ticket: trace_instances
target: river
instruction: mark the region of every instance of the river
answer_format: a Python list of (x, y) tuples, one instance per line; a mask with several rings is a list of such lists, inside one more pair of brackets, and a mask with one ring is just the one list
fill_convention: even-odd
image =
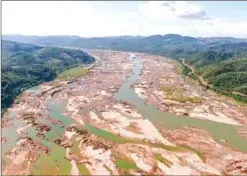
[(172, 128), (180, 128), (186, 126), (193, 126), (205, 130), (218, 142), (223, 139), (227, 141), (226, 145), (228, 145), (242, 151), (247, 151), (247, 140), (241, 136), (237, 131), (237, 126), (233, 125), (216, 122), (208, 120), (192, 118), (187, 116), (180, 116), (167, 112), (160, 111), (155, 105), (146, 104), (143, 99), (139, 98), (137, 94), (134, 93), (130, 86), (136, 82), (139, 78), (141, 72), (142, 66), (141, 62), (138, 58), (131, 54), (130, 59), (134, 61), (133, 73), (120, 88), (114, 96), (115, 99), (119, 101), (124, 101), (136, 106), (137, 111), (144, 117), (142, 118), (148, 119), (153, 122), (157, 122), (167, 127)]
[[(124, 101), (136, 106), (137, 111), (146, 119), (162, 124), (166, 127), (173, 128), (179, 128), (190, 125), (205, 130), (217, 141), (223, 139), (227, 139), (227, 145), (243, 151), (247, 151), (247, 143), (246, 139), (242, 138), (237, 131), (235, 126), (211, 121), (192, 118), (185, 116), (178, 116), (171, 113), (159, 111), (156, 106), (150, 104), (146, 104), (143, 99), (139, 98), (130, 87), (139, 79), (142, 67), (141, 61), (133, 55), (129, 57), (134, 63), (133, 72), (119, 89), (114, 98), (119, 101)], [(36, 136), (37, 131), (32, 126), (27, 130), (28, 136), (40, 142), (44, 145), (49, 147), (51, 150), (49, 155), (41, 155), (37, 162), (32, 164), (31, 168), (34, 174), (49, 174), (53, 173), (60, 174), (70, 174), (71, 164), (64, 158), (65, 154), (65, 149), (54, 144), (53, 141), (63, 134), (66, 129), (61, 126), (63, 125), (67, 126), (73, 123), (78, 123), (63, 115), (62, 114), (66, 106), (67, 102), (63, 102), (59, 104), (55, 104), (49, 100), (45, 101), (49, 107), (49, 115), (53, 118), (62, 121), (62, 125), (56, 125), (48, 124), (53, 128), (45, 135), (47, 139), (42, 139)], [(2, 137), (7, 137), (7, 143), (3, 144), (2, 147), (3, 160), (6, 160), (6, 155), (3, 154), (10, 149), (15, 147), (18, 137), (19, 137), (16, 131), (17, 128), (25, 124), (17, 118), (12, 120), (12, 125), (2, 131)], [(86, 125), (86, 129), (97, 135), (98, 130)], [(27, 91), (34, 93), (39, 90), (39, 85), (28, 90)], [(17, 114), (12, 112), (7, 115), (11, 118), (15, 117)], [(115, 136), (111, 137), (111, 134), (103, 134), (102, 131), (98, 131), (103, 135), (107, 135), (118, 141)], [(39, 119), (41, 123), (47, 124), (49, 121)], [(58, 172), (55, 168), (56, 164), (60, 169)], [(48, 169), (43, 169), (50, 166)]]

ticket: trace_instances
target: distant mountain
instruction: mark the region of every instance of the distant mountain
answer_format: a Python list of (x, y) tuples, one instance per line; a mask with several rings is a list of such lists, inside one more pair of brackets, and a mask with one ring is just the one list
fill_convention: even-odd
[[(197, 38), (173, 34), (168, 34), (166, 35), (154, 35), (146, 37), (138, 36), (99, 37), (89, 38), (84, 38), (76, 36), (50, 36), (42, 37), (32, 36), (4, 35), (3, 39), (21, 42), (31, 43), (39, 45), (58, 46), (65, 46), (87, 48), (106, 49), (126, 51), (143, 52), (165, 56), (166, 56), (176, 59), (181, 58), (185, 58), (188, 63), (193, 66), (199, 75), (201, 75), (213, 85), (218, 92), (231, 96), (239, 100), (247, 101), (247, 100), (239, 95), (232, 95), (232, 91), (238, 90), (242, 93), (247, 91), (247, 83), (246, 76), (247, 70), (242, 68), (241, 63), (245, 66), (247, 55), (247, 39), (240, 39), (229, 37)], [(183, 73), (187, 75), (191, 75), (191, 73), (188, 69), (184, 68)], [(242, 69), (235, 69), (240, 68)]]
[(29, 43), (39, 45), (57, 46), (58, 45), (63, 46), (67, 46), (72, 44), (75, 40), (81, 38), (78, 36), (60, 35), (56, 36), (33, 36), (15, 35), (3, 35), (2, 38), (4, 40), (13, 41), (23, 43)]
[(60, 48), (46, 47), (37, 46), (32, 44), (26, 44), (8, 41), (2, 40), (2, 76), (1, 87), (2, 95), (1, 93), (2, 110), (10, 106), (13, 102), (14, 98), (18, 95), (24, 90), (31, 87), (46, 81), (49, 81), (53, 79), (60, 73), (65, 70), (69, 68), (75, 67), (82, 64), (88, 64), (94, 62), (95, 60), (93, 57), (84, 52), (80, 50), (76, 50)]
[(34, 36), (12, 35), (2, 35), (3, 39), (7, 40), (20, 42), (25, 43), (30, 43), (38, 45), (59, 46), (65, 46), (86, 48), (107, 49), (119, 50), (128, 51), (147, 52), (155, 54), (159, 54), (169, 56), (174, 58), (185, 57), (186, 55), (198, 52), (206, 51), (210, 48), (225, 44), (230, 44), (243, 42), (247, 42), (247, 39), (240, 39), (228, 37), (201, 38), (196, 38), (187, 36), (183, 36), (176, 34), (169, 34), (165, 35), (155, 35), (146, 37), (138, 36), (126, 36), (108, 37), (104, 37), (84, 38), (76, 36)]
[(145, 51), (145, 49), (149, 50), (150, 49), (156, 51), (168, 51), (168, 47), (171, 47), (170, 50), (177, 50), (182, 47), (182, 48), (188, 49), (192, 47), (192, 51), (206, 45), (209, 46), (214, 46), (220, 44), (232, 43), (239, 42), (247, 42), (247, 39), (240, 39), (227, 37), (201, 38), (196, 38), (187, 36), (183, 36), (176, 34), (168, 34), (166, 35), (155, 35), (146, 37), (138, 36), (128, 36), (106, 37), (101, 37), (85, 38), (77, 36), (68, 36), (64, 35), (58, 36), (34, 36), (12, 35), (4, 35), (1, 37), (5, 40), (14, 41), (24, 43), (30, 43), (38, 45), (44, 45), (53, 46), (51, 45), (60, 46), (73, 46), (87, 48), (115, 49), (127, 50), (132, 49), (138, 51)]

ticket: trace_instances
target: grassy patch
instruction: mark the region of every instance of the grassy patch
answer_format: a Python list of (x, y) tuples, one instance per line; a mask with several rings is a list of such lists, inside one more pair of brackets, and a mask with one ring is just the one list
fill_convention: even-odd
[(65, 71), (58, 75), (57, 79), (64, 80), (69, 80), (74, 79), (87, 75), (92, 67), (88, 67), (80, 66), (78, 67), (76, 67)]
[(162, 156), (161, 154), (156, 154), (155, 157), (156, 159), (164, 164), (168, 167), (171, 167), (173, 163), (170, 161), (163, 157)]
[(77, 166), (79, 170), (80, 174), (85, 175), (91, 175), (89, 171), (84, 164), (78, 164)]
[(174, 86), (166, 86), (168, 87), (163, 87), (160, 89), (166, 93), (170, 94), (178, 92), (182, 92), (182, 89)]
[(138, 169), (138, 168), (134, 162), (129, 160), (116, 159), (116, 164), (119, 168), (124, 169)]
[(72, 144), (71, 151), (73, 154), (77, 154), (77, 156), (80, 152), (80, 150), (78, 146), (79, 146), (80, 142), (80, 140), (76, 141), (74, 136), (72, 139), (73, 146)]
[(119, 143), (127, 143), (128, 141), (128, 140), (120, 136), (114, 134), (105, 130), (100, 129), (95, 127), (88, 124), (86, 124), (85, 127), (87, 130), (98, 136), (114, 142)]
[(186, 145), (184, 145), (180, 146), (191, 151), (195, 152), (202, 161), (205, 162), (206, 160), (206, 158), (203, 152), (197, 150)]
[(139, 144), (149, 146), (149, 147), (160, 148), (173, 152), (185, 152), (188, 150), (184, 148), (185, 147), (179, 146), (173, 146), (161, 144), (155, 143), (156, 144), (152, 143), (138, 139), (129, 139), (128, 142), (129, 143)]
[(172, 146), (161, 144), (156, 144), (155, 146), (169, 151), (176, 152), (186, 152), (186, 149), (182, 148), (184, 147), (178, 146)]
[(169, 151), (178, 152), (183, 152), (187, 151), (184, 147), (178, 146), (172, 146), (161, 144), (155, 144), (145, 141), (138, 139), (128, 139), (121, 136), (119, 136), (105, 130), (100, 129), (95, 127), (88, 124), (86, 124), (85, 127), (87, 130), (98, 136), (114, 142), (119, 143), (129, 143), (140, 144), (152, 147), (161, 148)]
[(179, 102), (185, 103), (186, 102), (197, 103), (201, 103), (201, 98), (197, 97), (187, 96), (185, 96), (181, 94), (178, 95), (168, 96), (169, 99), (172, 100)]
[(173, 100), (179, 102), (185, 103), (186, 102), (197, 103), (201, 103), (201, 98), (199, 97), (183, 95), (183, 89), (175, 87), (176, 86), (169, 86), (161, 88), (162, 91), (165, 92), (167, 98), (171, 100)]

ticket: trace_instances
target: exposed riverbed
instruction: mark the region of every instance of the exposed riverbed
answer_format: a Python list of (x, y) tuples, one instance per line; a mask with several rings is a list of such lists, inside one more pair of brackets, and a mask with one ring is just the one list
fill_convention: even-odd
[(200, 128), (206, 130), (215, 140), (219, 141), (223, 139), (227, 140), (227, 145), (243, 151), (247, 151), (247, 140), (241, 136), (237, 131), (237, 126), (220, 123), (207, 120), (196, 119), (184, 116), (179, 116), (171, 113), (159, 111), (156, 106), (150, 104), (146, 104), (143, 99), (139, 98), (130, 88), (131, 85), (135, 83), (135, 81), (139, 79), (139, 76), (141, 72), (142, 67), (141, 62), (137, 57), (131, 56), (134, 63), (135, 64), (133, 68), (133, 73), (121, 87), (115, 95), (115, 99), (127, 102), (134, 105), (138, 111), (143, 117), (155, 122), (161, 123), (168, 127), (175, 128), (186, 126), (192, 126)]
[[(192, 126), (206, 131), (218, 142), (223, 139), (227, 142), (223, 144), (242, 151), (247, 151), (247, 140), (240, 136), (236, 129), (237, 125), (230, 125), (207, 120), (202, 120), (186, 116), (181, 116), (159, 110), (156, 105), (148, 104), (135, 93), (131, 87), (140, 77), (142, 70), (142, 60), (132, 55), (128, 58), (128, 53), (123, 53), (118, 57), (117, 51), (115, 56), (111, 53), (105, 55), (111, 59), (100, 63), (93, 69), (92, 74), (87, 77), (68, 84), (60, 83), (60, 86), (51, 89), (50, 93), (46, 89), (58, 83), (37, 86), (26, 91), (28, 94), (23, 98), (23, 102), (10, 110), (6, 116), (9, 120), (8, 125), (2, 131), (2, 136), (7, 139), (3, 146), (2, 154), (4, 154), (4, 168), (11, 163), (8, 157), (15, 152), (10, 152), (7, 157), (6, 152), (19, 147), (28, 137), (51, 150), (46, 153), (42, 153), (36, 161), (31, 163), (29, 170), (32, 174), (45, 175), (61, 175), (75, 173), (88, 174), (90, 169), (91, 174), (102, 172), (106, 173), (116, 173), (112, 167), (110, 172), (108, 168), (97, 164), (103, 162), (109, 161), (109, 166), (112, 166), (109, 152), (114, 152), (115, 148), (108, 150), (114, 145), (125, 148), (127, 153), (128, 148), (135, 147), (136, 152), (140, 150), (135, 145), (144, 145), (156, 147), (160, 147), (166, 150), (175, 150), (179, 152), (182, 148), (178, 146), (161, 145), (160, 143), (155, 144), (151, 144), (150, 141), (145, 141), (148, 137), (159, 139), (160, 137), (158, 132), (154, 134), (155, 128), (148, 120), (159, 125), (169, 129), (181, 129), (187, 126)], [(151, 167), (143, 163), (139, 164), (124, 158), (116, 157), (116, 165), (131, 165), (131, 168), (143, 167), (144, 171)], [(27, 125), (22, 116), (22, 112), (27, 113), (34, 113), (35, 123)], [(50, 129), (42, 135), (38, 137), (37, 123), (51, 127)], [(71, 125), (86, 131), (93, 136), (86, 134), (73, 132), (67, 130)], [(62, 137), (65, 137), (67, 143), (65, 147), (54, 142)], [(141, 125), (154, 128), (146, 130), (137, 125)], [(99, 158), (104, 154), (107, 159), (99, 162)], [(139, 160), (135, 154), (130, 154), (136, 161)], [(116, 58), (121, 58), (120, 61), (123, 62), (127, 59), (125, 64), (120, 63)], [(40, 91), (41, 87), (47, 93), (41, 94)], [(189, 151), (195, 151), (200, 156), (196, 150), (187, 147)], [(107, 152), (98, 152), (106, 148)], [(134, 139), (133, 135), (138, 137), (141, 139)], [(23, 134), (26, 138), (20, 139)], [(80, 160), (82, 154), (84, 159)], [(13, 169), (17, 166), (12, 165)], [(114, 80), (109, 83), (110, 79)], [(114, 124), (116, 128), (113, 130)], [(152, 133), (150, 137), (149, 132)], [(127, 136), (120, 136), (123, 134)]]

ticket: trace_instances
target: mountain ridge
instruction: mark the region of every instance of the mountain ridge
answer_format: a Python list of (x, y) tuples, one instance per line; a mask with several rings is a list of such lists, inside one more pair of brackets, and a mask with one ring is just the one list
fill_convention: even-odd
[(26, 89), (44, 82), (50, 81), (56, 78), (58, 74), (65, 70), (78, 66), (82, 64), (89, 64), (95, 61), (95, 58), (80, 50), (60, 48), (48, 47), (39, 46), (31, 44), (26, 44), (15, 42), (10, 41), (2, 40), (2, 73), (1, 90), (2, 92), (1, 97), (2, 107), (2, 111), (8, 107), (13, 103), (15, 97), (17, 97), (22, 91)]
[[(141, 36), (128, 36), (106, 37), (100, 37), (86, 38), (75, 36), (72, 37), (68, 36), (47, 36), (43, 37), (23, 36), (3, 36), (4, 39), (18, 40), (19, 41), (32, 43), (37, 45), (58, 46), (74, 47), (81, 48), (114, 50), (118, 51), (137, 52), (141, 52), (164, 56), (176, 59), (182, 64), (179, 58), (183, 58), (186, 59), (186, 63), (190, 64), (195, 70), (198, 76), (204, 77), (209, 84), (213, 86), (214, 90), (225, 95), (233, 97), (238, 100), (247, 102), (246, 97), (235, 94), (233, 96), (232, 92), (236, 90), (241, 90), (240, 94), (246, 92), (247, 76), (245, 80), (245, 75), (238, 73), (230, 74), (231, 68), (241, 67), (241, 62), (238, 60), (245, 61), (247, 58), (247, 39), (241, 39), (230, 37), (216, 37), (208, 38), (184, 36), (176, 34), (167, 34), (165, 35), (154, 35), (145, 37)], [(192, 71), (188, 68), (183, 68), (182, 73), (188, 76), (192, 76)], [(209, 74), (212, 70), (215, 74)], [(244, 76), (244, 78), (239, 79), (240, 76)], [(228, 61), (233, 61), (229, 65)], [(207, 74), (207, 78), (203, 76)], [(223, 82), (219, 83), (221, 79)], [(225, 81), (229, 79), (231, 81)], [(224, 73), (223, 76), (220, 74)]]

